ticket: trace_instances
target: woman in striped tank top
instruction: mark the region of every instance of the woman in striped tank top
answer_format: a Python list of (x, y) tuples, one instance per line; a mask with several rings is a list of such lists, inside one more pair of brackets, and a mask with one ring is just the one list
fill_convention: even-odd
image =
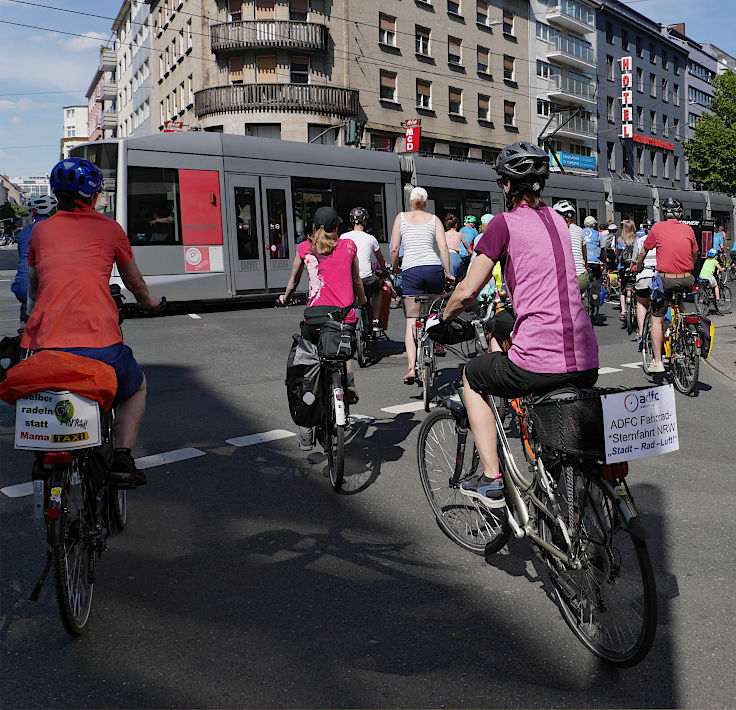
[[(414, 296), (425, 294), (440, 294), (445, 291), (445, 281), (455, 281), (450, 272), (450, 259), (443, 226), (437, 217), (425, 211), (428, 197), (426, 190), (415, 186), (410, 195), (411, 212), (401, 212), (396, 218), (392, 230), (391, 254), (393, 271), (397, 274), (400, 252), (403, 244), (403, 254), (401, 270), (406, 322), (405, 342), (408, 364), (408, 370), (404, 380), (405, 384), (413, 384), (416, 376), (416, 327), (415, 323), (420, 311), (420, 305), (415, 301)], [(439, 251), (439, 257), (435, 250), (435, 243)]]

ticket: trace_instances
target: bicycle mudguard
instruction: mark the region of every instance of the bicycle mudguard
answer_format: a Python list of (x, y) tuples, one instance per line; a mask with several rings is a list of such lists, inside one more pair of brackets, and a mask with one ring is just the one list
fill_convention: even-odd
[(622, 482), (615, 485), (604, 479), (600, 479), (602, 484), (607, 488), (616, 501), (626, 523), (629, 533), (638, 539), (644, 541), (652, 537), (641, 518), (628, 491), (628, 487)]

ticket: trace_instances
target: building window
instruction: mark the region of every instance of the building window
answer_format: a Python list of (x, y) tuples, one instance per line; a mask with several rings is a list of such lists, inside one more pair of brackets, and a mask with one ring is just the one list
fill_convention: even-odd
[(610, 97), (606, 97), (606, 104), (607, 118), (609, 122), (615, 122), (614, 101), (613, 97), (608, 96)]
[(698, 90), (691, 86), (688, 86), (688, 101), (692, 103), (698, 104), (704, 107), (710, 107), (712, 97), (704, 92)]
[(290, 82), (294, 84), (308, 84), (310, 75), (310, 61), (309, 57), (303, 56), (292, 56), (290, 63)]
[(468, 146), (455, 144), (450, 144), (449, 149), (449, 154), (451, 158), (462, 159), (467, 159), (468, 155)]
[(626, 29), (622, 29), (621, 33), (622, 45), (623, 50), (626, 51), (628, 50), (629, 42), (629, 35), (627, 30)]
[(477, 8), (476, 19), (477, 23), (485, 26), (489, 26), (488, 5), (488, 0), (477, 0)]
[(380, 99), (386, 101), (397, 102), (396, 87), (396, 73), (380, 70)]
[(537, 115), (548, 118), (550, 114), (551, 107), (551, 103), (549, 101), (542, 99), (537, 99)]
[(611, 142), (607, 142), (607, 165), (608, 169), (612, 171), (616, 169), (615, 162), (615, 144)]
[(536, 37), (541, 40), (546, 42), (550, 40), (550, 38), (556, 36), (557, 34), (550, 26), (543, 23), (537, 20), (536, 25)]
[(67, 126), (66, 132), (66, 136), (67, 138), (71, 137), (75, 137), (75, 126)]
[(636, 110), (637, 126), (637, 130), (642, 131), (644, 130), (643, 108), (637, 105)]
[(504, 69), (504, 80), (511, 81), (515, 81), (514, 57), (508, 55), (504, 55), (503, 63)]
[(229, 58), (229, 75), (231, 84), (243, 84), (243, 68), (244, 64), (242, 56), (234, 56)]
[(430, 56), (430, 29), (416, 25), (415, 28), (415, 50), (416, 54), (424, 56)]
[(495, 165), (495, 164), (500, 153), (499, 149), (489, 148), (483, 148), (481, 152), (481, 160), (485, 163)]
[(662, 78), (661, 83), (661, 93), (663, 102), (669, 102), (669, 87), (667, 78)]
[(656, 111), (650, 111), (650, 130), (652, 134), (656, 134), (657, 132), (657, 124)]
[(251, 136), (276, 139), (280, 141), (281, 135), (281, 124), (279, 123), (272, 124), (268, 123), (258, 124), (257, 122), (252, 124), (244, 124), (244, 135)]
[(396, 18), (380, 13), (379, 14), (379, 43), (382, 44), (394, 47), (396, 46)]
[(715, 77), (715, 73), (709, 70), (703, 66), (693, 61), (688, 61), (688, 72), (692, 75), (711, 85)]
[(655, 74), (651, 73), (649, 74), (650, 94), (651, 98), (656, 98), (657, 94), (657, 89), (656, 78)]
[(680, 180), (681, 179), (680, 168), (680, 159), (678, 156), (674, 156), (674, 175), (676, 180)]
[(637, 67), (636, 72), (636, 84), (638, 92), (643, 93), (644, 91), (644, 77), (643, 70)]
[(662, 50), (662, 66), (665, 71), (667, 71), (668, 70), (669, 58), (668, 54), (666, 50)]
[(614, 36), (613, 23), (609, 21), (606, 21), (605, 26), (606, 39), (607, 43), (612, 44), (614, 43)]
[(635, 153), (636, 159), (635, 157), (636, 163), (636, 169), (639, 175), (644, 175), (645, 171), (643, 156), (643, 148), (637, 148)]
[(430, 155), (434, 154), (435, 150), (435, 142), (431, 140), (420, 138), (419, 147), (419, 153), (423, 155)]
[(642, 41), (641, 37), (637, 36), (635, 41), (636, 49), (636, 56), (640, 58), (643, 56), (643, 50)]
[(503, 33), (507, 35), (514, 36), (514, 15), (512, 11), (508, 10), (503, 10), (503, 18), (502, 22), (503, 28)]
[(668, 154), (663, 154), (663, 179), (670, 179), (670, 168), (669, 163), (670, 163)]
[(478, 117), (479, 121), (491, 122), (490, 109), (490, 97), (486, 95), (478, 94)]
[(448, 64), (460, 65), (462, 64), (461, 43), (461, 39), (448, 36)]
[(652, 64), (656, 64), (657, 62), (657, 56), (655, 46), (654, 44), (650, 43), (649, 45), (650, 63)]
[(417, 78), (416, 83), (416, 107), (427, 110), (431, 110), (431, 82)]
[(330, 127), (332, 126), (321, 124), (308, 124), (308, 142), (325, 145), (335, 145), (336, 143), (337, 126)]
[(242, 20), (242, 0), (229, 0), (229, 14), (231, 22), (238, 22)]
[(192, 50), (192, 22), (190, 18), (187, 22), (186, 28), (187, 46), (187, 50)]
[(449, 113), (453, 115), (462, 115), (462, 89), (453, 87), (449, 87)]
[(447, 4), (447, 8), (448, 14), (460, 15), (460, 2), (453, 0), (448, 0)]
[(189, 75), (187, 80), (187, 84), (188, 104), (191, 105), (194, 103), (193, 82), (193, 75)]
[(507, 127), (515, 127), (515, 103), (510, 101), (504, 100), (504, 125)]
[(614, 72), (614, 58), (610, 55), (606, 55), (606, 75), (607, 79), (612, 81), (615, 79)]
[(675, 106), (679, 107), (680, 105), (680, 86), (677, 84), (673, 84), (673, 102)]
[(679, 57), (675, 56), (673, 58), (673, 70), (675, 75), (679, 75), (680, 71), (680, 66)]
[(371, 133), (370, 140), (370, 145), (371, 149), (386, 152), (393, 152), (396, 139), (396, 137), (388, 135), (375, 133)]
[(293, 21), (306, 21), (308, 16), (308, 0), (289, 0), (289, 19)]
[(478, 46), (477, 49), (477, 68), (478, 72), (486, 74), (489, 73), (489, 49), (484, 47)]
[(662, 135), (665, 137), (669, 137), (669, 117), (663, 114), (662, 119)]
[(678, 118), (673, 118), (673, 127), (674, 139), (679, 140), (681, 136), (680, 135), (680, 123)]
[(650, 150), (649, 152), (651, 167), (651, 177), (658, 177), (658, 154), (654, 150)]
[(696, 126), (697, 120), (699, 116), (694, 113), (690, 112), (688, 114), (688, 126), (689, 128), (694, 130)]

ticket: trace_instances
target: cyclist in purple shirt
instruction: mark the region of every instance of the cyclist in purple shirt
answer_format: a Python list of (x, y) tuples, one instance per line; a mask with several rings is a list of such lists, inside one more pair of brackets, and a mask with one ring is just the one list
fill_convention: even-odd
[(598, 347), (590, 320), (582, 306), (573, 256), (570, 231), (562, 217), (545, 205), (540, 196), (550, 169), (546, 151), (534, 144), (521, 142), (506, 147), (498, 157), (495, 169), (499, 176), (498, 183), (504, 193), (507, 211), (496, 216), (476, 243), (477, 256), (464, 280), (458, 284), (438, 325), (427, 332), (439, 342), (453, 335), (451, 321), (468, 307), (491, 278), (495, 262), (506, 255), (505, 277), (512, 297), (516, 318), (510, 351), (492, 353), (475, 358), (468, 363), (463, 374), (464, 393), (470, 425), (483, 468), (482, 474), (461, 484), (462, 493), (483, 502), (503, 496), (503, 481), (499, 468), (496, 427), (488, 397), (492, 395), (510, 398), (530, 393), (543, 393), (565, 385), (592, 387), (598, 376)]

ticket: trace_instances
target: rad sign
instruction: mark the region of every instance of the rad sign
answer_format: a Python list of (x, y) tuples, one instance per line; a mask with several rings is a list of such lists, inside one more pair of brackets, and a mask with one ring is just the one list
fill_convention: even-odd
[(604, 425), (604, 435), (607, 464), (644, 458), (678, 450), (679, 446), (674, 390), (672, 384), (641, 390), (604, 395), (601, 399)]

